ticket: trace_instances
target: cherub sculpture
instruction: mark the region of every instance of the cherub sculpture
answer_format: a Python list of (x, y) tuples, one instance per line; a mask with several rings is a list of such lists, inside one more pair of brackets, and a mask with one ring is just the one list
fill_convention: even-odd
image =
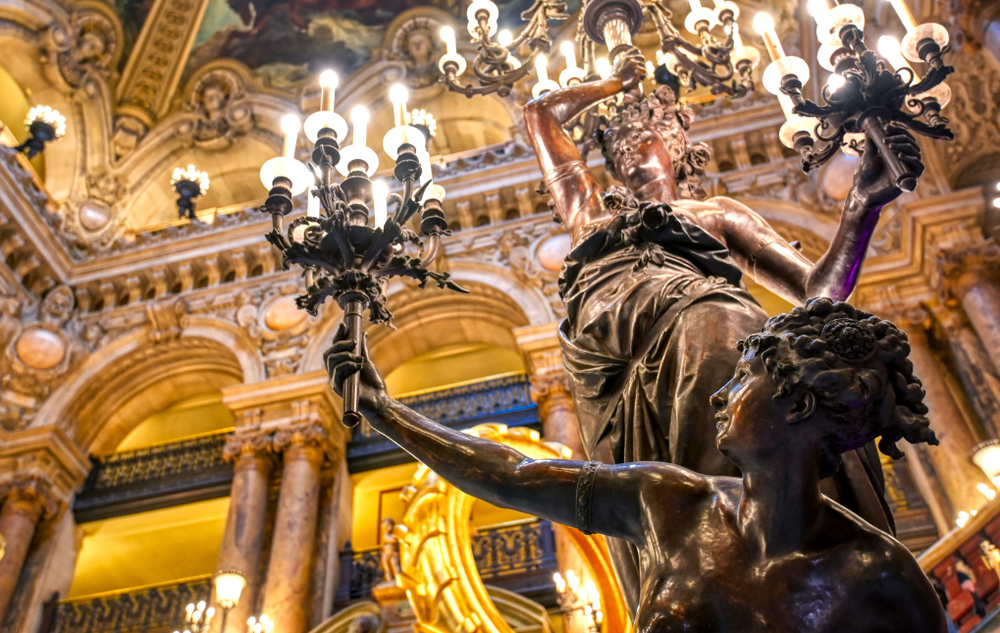
[(533, 460), (507, 446), (443, 427), (392, 399), (367, 355), (358, 357), (343, 328), (326, 358), (334, 387), (340, 390), (347, 375), (361, 371), (360, 407), (370, 424), (462, 491), (494, 504), (533, 514), (562, 524), (624, 540), (636, 549), (640, 594), (634, 625), (638, 633), (706, 632), (727, 633), (828, 633), (857, 632), (944, 633), (947, 629), (944, 612), (926, 576), (904, 545), (821, 493), (820, 482), (839, 470), (842, 454), (874, 441), (889, 455), (900, 456), (896, 441), (937, 443), (926, 418), (920, 381), (913, 376), (906, 336), (892, 324), (843, 303), (820, 297), (766, 322), (763, 331), (741, 341), (735, 375), (712, 396), (717, 448), (741, 470), (742, 477), (704, 475), (667, 462), (647, 461), (612, 465), (595, 461)]
[(384, 576), (383, 583), (395, 585), (398, 577), (401, 572), (400, 568), (399, 549), (398, 540), (394, 533), (395, 521), (388, 517), (381, 520), (381, 541), (380, 566)]
[[(798, 306), (811, 295), (845, 300), (855, 287), (881, 208), (900, 194), (874, 145), (866, 145), (836, 232), (826, 253), (814, 264), (750, 208), (725, 196), (697, 202), (694, 175), (710, 160), (707, 146), (690, 142), (687, 131), (694, 113), (678, 103), (672, 90), (666, 86), (645, 97), (634, 89), (645, 75), (643, 55), (635, 49), (618, 55), (612, 76), (559, 89), (525, 105), (524, 120), (553, 201), (556, 216), (568, 229), (573, 243), (559, 286), (568, 313), (560, 328), (561, 343), (580, 424), (583, 447), (588, 457), (610, 463), (650, 460), (668, 461), (706, 475), (738, 475), (737, 467), (716, 449), (709, 396), (726, 383), (737, 361), (736, 342), (759, 330), (767, 316), (742, 283), (742, 274)], [(830, 493), (877, 527), (893, 532), (892, 516), (884, 501), (879, 458), (870, 445), (846, 456), (844, 469), (825, 483)], [(625, 186), (603, 192), (564, 126), (584, 111), (623, 92), (624, 101), (596, 135), (606, 158), (607, 171)], [(634, 610), (639, 589), (634, 568), (635, 554), (613, 540), (608, 543), (629, 605)], [(919, 147), (904, 130), (890, 136), (889, 148), (920, 174)]]

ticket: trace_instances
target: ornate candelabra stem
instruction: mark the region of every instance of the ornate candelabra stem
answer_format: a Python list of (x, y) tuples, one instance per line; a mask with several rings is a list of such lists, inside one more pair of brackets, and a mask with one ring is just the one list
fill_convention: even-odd
[[(359, 294), (351, 293), (341, 297), (339, 302), (344, 311), (343, 321), (346, 327), (350, 338), (354, 344), (354, 353), (360, 356), (362, 354), (363, 336), (362, 312), (368, 308), (368, 299)], [(346, 379), (343, 392), (344, 409), (342, 420), (346, 427), (354, 427), (360, 422), (361, 417), (358, 411), (359, 397), (360, 377), (358, 373), (354, 373)]]

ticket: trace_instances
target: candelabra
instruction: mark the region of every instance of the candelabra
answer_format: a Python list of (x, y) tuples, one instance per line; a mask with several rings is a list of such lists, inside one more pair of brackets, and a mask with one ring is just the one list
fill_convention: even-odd
[[(349, 126), (333, 109), (337, 75), (325, 70), (320, 79), (322, 89), (320, 110), (307, 118), (304, 125), (307, 137), (314, 143), (308, 167), (294, 158), (300, 124), (298, 118), (291, 114), (281, 122), (285, 135), (283, 155), (265, 162), (260, 179), (271, 191), (260, 210), (273, 216), (273, 229), (266, 238), (283, 253), (283, 268), (295, 263), (303, 269), (307, 291), (297, 299), (297, 305), (314, 315), (327, 297), (333, 297), (344, 311), (344, 323), (359, 355), (362, 343), (362, 312), (368, 310), (370, 323), (390, 323), (392, 315), (386, 307), (385, 285), (389, 277), (408, 277), (418, 280), (422, 288), (430, 279), (442, 288), (465, 292), (445, 274), (427, 268), (438, 254), (441, 237), (449, 233), (442, 206), (445, 190), (431, 182), (431, 167), (424, 134), (406, 122), (407, 90), (399, 84), (390, 89), (395, 125), (383, 138), (383, 149), (395, 160), (394, 177), (401, 183), (402, 193), (389, 194), (386, 182), (370, 180), (380, 166), (377, 154), (367, 146), (368, 111), (362, 106), (352, 109), (353, 144), (341, 148)], [(358, 410), (358, 375), (349, 376), (344, 388), (343, 424), (352, 428), (361, 420)], [(306, 215), (290, 222), (286, 230), (282, 219), (293, 210), (293, 197), (305, 192), (312, 184), (312, 199)], [(404, 225), (419, 212), (424, 241)], [(344, 177), (340, 184), (334, 182), (335, 170)], [(391, 216), (387, 210), (390, 203), (395, 207)]]
[[(779, 134), (782, 143), (800, 152), (804, 170), (808, 171), (825, 163), (841, 148), (850, 153), (860, 153), (863, 138), (869, 139), (883, 157), (897, 187), (904, 191), (913, 191), (922, 166), (900, 159), (885, 140), (901, 127), (932, 138), (951, 140), (953, 136), (940, 112), (950, 98), (950, 91), (943, 81), (954, 69), (944, 64), (942, 56), (948, 49), (948, 31), (936, 23), (918, 24), (903, 0), (890, 0), (907, 31), (901, 43), (890, 37), (883, 37), (879, 44), (880, 59), (864, 42), (864, 12), (854, 4), (827, 5), (827, 0), (810, 0), (808, 7), (816, 22), (819, 42), (818, 60), (821, 66), (835, 73), (822, 91), (823, 106), (805, 99), (801, 90), (809, 78), (809, 66), (800, 58), (785, 55), (774, 29), (773, 20), (764, 13), (755, 17), (755, 28), (763, 37), (772, 61), (763, 74), (763, 84), (768, 91), (778, 96), (787, 119)], [(908, 62), (927, 64), (928, 70), (922, 80)]]
[[(188, 604), (186, 608), (185, 627), (183, 633), (203, 633), (208, 630), (211, 621), (215, 612), (214, 608), (210, 607), (206, 608), (206, 601), (200, 601), (196, 604), (192, 603)], [(173, 633), (181, 633), (179, 630)]]
[[(457, 51), (455, 32), (449, 27), (442, 28), (441, 35), (447, 51), (440, 59), (438, 66), (449, 89), (471, 96), (496, 92), (502, 96), (509, 94), (514, 84), (535, 68), (538, 82), (531, 91), (535, 97), (556, 88), (600, 77), (610, 65), (607, 58), (597, 56), (597, 46), (606, 46), (611, 60), (619, 52), (631, 46), (631, 38), (640, 28), (646, 14), (653, 20), (660, 42), (658, 81), (695, 88), (699, 85), (709, 87), (713, 93), (739, 97), (754, 87), (751, 72), (761, 58), (757, 50), (743, 44), (736, 21), (741, 9), (730, 0), (713, 0), (714, 9), (703, 7), (700, 0), (689, 0), (691, 10), (685, 20), (685, 29), (698, 38), (700, 46), (689, 42), (671, 23), (672, 13), (661, 0), (642, 3), (638, 0), (590, 0), (581, 13), (574, 41), (563, 42), (559, 49), (566, 61), (566, 68), (560, 72), (558, 83), (548, 77), (548, 53), (553, 46), (548, 36), (549, 21), (567, 20), (566, 3), (556, 0), (539, 0), (520, 17), (528, 23), (516, 37), (506, 30), (497, 30), (498, 9), (491, 0), (474, 0), (467, 9), (468, 31), (478, 51), (472, 65), (477, 84), (461, 84), (461, 78), (470, 64)], [(531, 51), (523, 61), (515, 56), (523, 47)]]
[(66, 119), (59, 112), (48, 106), (36, 106), (30, 109), (25, 121), (25, 126), (29, 134), (28, 138), (20, 145), (14, 148), (17, 152), (25, 152), (29, 159), (42, 152), (46, 143), (60, 138), (66, 133)]
[(247, 622), (248, 627), (247, 630), (248, 633), (271, 633), (275, 623), (265, 614), (261, 614), (259, 618), (250, 617)]
[(179, 196), (177, 201), (179, 217), (187, 217), (196, 221), (194, 199), (206, 193), (209, 187), (209, 178), (207, 173), (199, 170), (193, 165), (188, 165), (186, 169), (175, 168), (171, 180), (171, 184)]
[(589, 580), (581, 587), (578, 577), (573, 570), (567, 570), (565, 580), (558, 571), (553, 576), (558, 596), (558, 603), (562, 612), (567, 615), (577, 611), (582, 612), (588, 621), (588, 632), (593, 633), (601, 633), (603, 621), (603, 612), (600, 605), (600, 596), (593, 582)]

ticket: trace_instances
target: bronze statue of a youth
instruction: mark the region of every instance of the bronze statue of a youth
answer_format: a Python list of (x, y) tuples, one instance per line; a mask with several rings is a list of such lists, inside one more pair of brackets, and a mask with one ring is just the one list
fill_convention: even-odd
[(913, 376), (906, 336), (892, 324), (842, 303), (821, 298), (767, 321), (763, 331), (742, 341), (735, 374), (712, 398), (718, 449), (739, 467), (743, 477), (707, 476), (669, 463), (649, 461), (620, 464), (558, 460), (533, 460), (502, 444), (458, 432), (427, 419), (390, 398), (376, 369), (366, 357), (357, 356), (343, 329), (325, 361), (338, 391), (347, 375), (361, 370), (360, 407), (370, 424), (454, 485), (480, 499), (581, 529), (627, 540), (637, 551), (640, 599), (634, 623), (638, 633), (708, 632), (721, 633), (944, 633), (947, 628), (944, 612), (926, 576), (904, 546), (821, 493), (820, 482), (838, 469), (842, 454), (880, 438), (879, 446), (887, 455), (900, 456), (896, 440), (937, 443), (927, 421), (920, 382)]
[[(694, 113), (677, 103), (673, 92), (665, 86), (645, 98), (626, 92), (624, 103), (599, 135), (609, 171), (626, 186), (605, 193), (590, 175), (576, 145), (562, 127), (586, 109), (638, 84), (645, 74), (643, 56), (635, 49), (619, 55), (611, 77), (556, 90), (527, 104), (523, 115), (559, 219), (568, 227), (573, 246), (560, 282), (569, 317), (560, 326), (561, 342), (579, 416), (583, 443), (588, 458), (617, 463), (641, 460), (667, 461), (710, 475), (737, 475), (736, 469), (715, 447), (709, 396), (728, 380), (738, 356), (735, 343), (760, 328), (767, 316), (741, 284), (742, 273), (796, 305), (813, 295), (845, 300), (856, 285), (868, 245), (883, 206), (899, 195), (874, 145), (867, 145), (830, 248), (815, 265), (752, 210), (729, 198), (719, 197), (700, 202), (679, 195), (709, 158), (707, 147), (689, 142), (686, 131)], [(843, 488), (845, 503), (875, 525), (891, 531), (892, 520), (882, 498), (881, 471), (874, 450), (849, 457), (837, 487)], [(921, 171), (919, 147), (904, 130), (890, 135), (889, 147), (917, 172)]]

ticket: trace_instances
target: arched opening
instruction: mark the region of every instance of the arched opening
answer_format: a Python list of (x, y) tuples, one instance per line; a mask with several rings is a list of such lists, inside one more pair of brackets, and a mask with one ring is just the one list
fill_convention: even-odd
[[(5, 145), (10, 145), (13, 140), (18, 144), (22, 143), (28, 136), (24, 123), (31, 106), (25, 91), (4, 66), (0, 65), (0, 95), (4, 95), (0, 102), (0, 121), (3, 127), (0, 137), (9, 137), (3, 141)], [(30, 162), (41, 179), (45, 179), (45, 157), (44, 152), (34, 157)]]

